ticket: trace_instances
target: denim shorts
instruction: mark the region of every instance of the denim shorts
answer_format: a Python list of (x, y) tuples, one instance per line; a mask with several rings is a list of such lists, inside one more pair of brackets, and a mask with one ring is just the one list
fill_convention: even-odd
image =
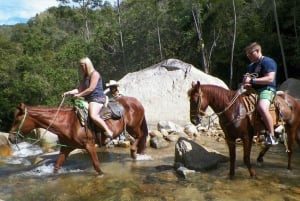
[(102, 104), (104, 104), (106, 100), (106, 97), (97, 97), (93, 98), (87, 101), (90, 102), (96, 102)]

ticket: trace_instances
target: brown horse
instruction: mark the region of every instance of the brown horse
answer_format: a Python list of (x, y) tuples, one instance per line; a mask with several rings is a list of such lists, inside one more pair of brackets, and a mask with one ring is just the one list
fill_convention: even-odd
[[(82, 126), (75, 112), (74, 108), (56, 108), (34, 107), (30, 107), (23, 104), (20, 105), (15, 112), (13, 125), (10, 132), (9, 139), (11, 142), (15, 143), (18, 137), (24, 137), (36, 128), (44, 128), (57, 135), (60, 143), (64, 145), (60, 147), (60, 152), (57, 159), (54, 170), (55, 174), (59, 170), (71, 151), (77, 148), (84, 149), (88, 152), (92, 160), (93, 166), (99, 175), (104, 174), (101, 170), (95, 144), (95, 136), (89, 128)], [(146, 147), (146, 141), (148, 134), (148, 130), (143, 107), (141, 103), (136, 98), (123, 96), (116, 100), (124, 107), (124, 114), (122, 118), (118, 120), (109, 119), (105, 120), (108, 125), (114, 134), (113, 137), (117, 137), (126, 128), (127, 132), (135, 139), (130, 149), (132, 158), (136, 160), (137, 154), (144, 154)]]
[[(201, 113), (202, 116), (209, 105), (218, 116), (220, 125), (224, 132), (227, 145), (228, 145), (230, 158), (230, 168), (229, 175), (232, 179), (235, 173), (236, 149), (236, 139), (239, 138), (243, 141), (243, 145), (244, 153), (243, 160), (249, 171), (251, 177), (255, 177), (256, 173), (250, 163), (250, 156), (252, 145), (253, 136), (257, 134), (259, 131), (256, 127), (256, 125), (252, 123), (250, 117), (254, 112), (256, 110), (250, 110), (244, 100), (244, 96), (241, 96), (237, 91), (233, 91), (214, 85), (200, 85), (200, 81), (192, 83), (192, 88), (188, 90), (188, 95), (190, 98), (190, 115), (192, 123)], [(289, 150), (288, 155), (288, 169), (291, 169), (291, 159), (293, 152), (293, 144), (296, 138), (298, 144), (300, 145), (300, 130), (299, 126), (300, 118), (300, 106), (294, 98), (285, 93), (281, 93), (276, 97), (280, 103), (280, 113), (282, 120), (286, 123), (284, 124), (288, 137), (288, 142), (287, 146)], [(271, 146), (266, 146), (259, 155), (257, 159), (258, 162), (262, 162), (264, 154)]]

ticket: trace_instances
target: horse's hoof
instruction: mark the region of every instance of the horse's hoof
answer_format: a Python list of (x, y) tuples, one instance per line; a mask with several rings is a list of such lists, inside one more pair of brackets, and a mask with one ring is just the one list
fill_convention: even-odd
[(263, 163), (261, 162), (257, 162), (257, 166), (260, 167), (264, 166), (263, 165)]
[(98, 173), (97, 178), (103, 178), (104, 177), (104, 173), (101, 171), (99, 172)]
[(229, 180), (233, 180), (234, 179), (234, 175), (229, 175)]
[(135, 150), (131, 150), (131, 158), (134, 160), (138, 159), (137, 158), (137, 154)]

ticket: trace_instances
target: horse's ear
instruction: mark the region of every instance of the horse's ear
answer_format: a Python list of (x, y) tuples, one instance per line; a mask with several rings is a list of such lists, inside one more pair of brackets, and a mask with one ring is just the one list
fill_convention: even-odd
[(192, 88), (196, 87), (199, 88), (200, 86), (200, 81), (192, 81)]
[(196, 81), (192, 81), (191, 87), (192, 86), (193, 88), (196, 84)]
[(24, 112), (25, 110), (25, 104), (24, 103), (20, 103), (18, 107), (18, 108), (22, 114), (26, 112)]
[(193, 87), (197, 86), (195, 85), (200, 86), (200, 81), (192, 81), (192, 87)]

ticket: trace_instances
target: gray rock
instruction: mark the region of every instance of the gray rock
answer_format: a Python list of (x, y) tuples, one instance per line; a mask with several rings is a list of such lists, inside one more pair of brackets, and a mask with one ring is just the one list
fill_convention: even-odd
[(299, 88), (300, 84), (300, 80), (294, 78), (290, 78), (288, 79), (281, 84), (278, 90), (283, 91), (292, 96), (298, 100), (299, 103), (300, 99), (300, 93)]
[(184, 165), (184, 167), (188, 168), (188, 169), (197, 171), (208, 170), (213, 169), (217, 167), (218, 163), (222, 162), (226, 162), (228, 161), (228, 157), (221, 154), (215, 151), (208, 151), (205, 147), (198, 144), (191, 140), (186, 139), (181, 137), (182, 138), (179, 138), (175, 146), (175, 164), (180, 163)]
[(176, 169), (177, 174), (184, 176), (186, 178), (188, 174), (194, 173), (197, 171), (188, 169), (185, 167), (178, 167), (180, 168)]
[(164, 139), (160, 137), (154, 136), (156, 137), (152, 137), (150, 140), (150, 146), (153, 148), (159, 149), (161, 148), (168, 147), (169, 145), (169, 143)]

